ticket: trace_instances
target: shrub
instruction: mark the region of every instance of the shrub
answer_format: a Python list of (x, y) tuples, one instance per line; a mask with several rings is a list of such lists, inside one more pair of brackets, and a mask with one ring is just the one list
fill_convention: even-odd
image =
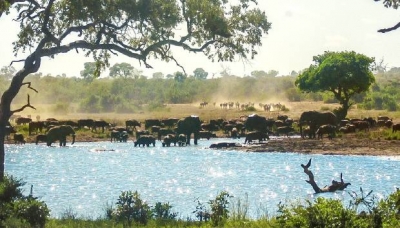
[(21, 188), (26, 184), (21, 180), (16, 179), (12, 177), (5, 176), (3, 181), (0, 184), (0, 227), (6, 226), (5, 227), (13, 226), (16, 224), (20, 224), (16, 226), (21, 226), (26, 223), (33, 227), (44, 227), (50, 212), (45, 203), (39, 200), (31, 195), (27, 196), (23, 196)]
[(386, 198), (381, 200), (378, 204), (378, 206), (376, 210), (376, 214), (380, 216), (383, 221), (382, 222), (389, 227), (400, 227), (400, 190), (398, 187), (397, 190)]
[(228, 211), (229, 202), (228, 198), (229, 198), (233, 197), (228, 193), (229, 192), (223, 191), (221, 193), (217, 195), (215, 199), (209, 201), (209, 204), (211, 208), (211, 221), (214, 226), (218, 226), (223, 225), (223, 223), (228, 219), (229, 209)]
[(157, 202), (153, 209), (152, 208), (152, 213), (154, 218), (160, 220), (173, 220), (177, 217), (177, 213), (175, 213), (171, 212), (172, 207), (169, 203), (165, 203)]
[(197, 204), (195, 212), (194, 210), (193, 212), (197, 218), (198, 218), (200, 222), (205, 221), (209, 221), (210, 217), (210, 213), (207, 207), (197, 199), (196, 198)]
[(45, 203), (36, 199), (32, 197), (28, 197), (27, 199), (21, 199), (15, 202), (14, 207), (15, 212), (17, 217), (28, 222), (32, 227), (44, 227), (48, 216), (50, 212)]
[(118, 221), (131, 226), (133, 221), (134, 221), (140, 224), (146, 225), (148, 221), (151, 216), (151, 211), (149, 205), (144, 201), (140, 197), (139, 193), (136, 190), (135, 192), (129, 191), (123, 191), (119, 197), (118, 201), (117, 201), (115, 210), (112, 211), (111, 217)]
[(342, 204), (339, 200), (331, 199), (327, 199), (319, 197), (314, 202), (307, 200), (306, 202), (307, 206), (299, 205), (301, 204), (288, 207), (282, 204), (278, 204), (278, 212), (277, 221), (281, 227), (357, 227), (355, 223), (356, 213), (349, 209), (344, 208)]
[(244, 110), (249, 111), (257, 111), (255, 107), (251, 106), (248, 107)]

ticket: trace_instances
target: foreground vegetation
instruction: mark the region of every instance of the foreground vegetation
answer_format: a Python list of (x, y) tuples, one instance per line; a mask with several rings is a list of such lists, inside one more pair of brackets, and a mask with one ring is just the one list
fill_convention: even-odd
[(79, 218), (72, 210), (68, 209), (58, 218), (49, 218), (49, 210), (46, 204), (31, 195), (23, 196), (21, 187), (25, 184), (20, 180), (8, 176), (0, 185), (0, 227), (135, 227), (139, 226), (148, 227), (281, 227), (400, 227), (400, 190), (398, 189), (387, 197), (379, 200), (374, 196), (372, 191), (365, 194), (361, 188), (359, 193), (352, 192), (349, 205), (345, 205), (340, 200), (318, 197), (313, 200), (300, 201), (294, 204), (279, 204), (277, 212), (272, 216), (266, 214), (254, 219), (248, 213), (248, 204), (247, 200), (236, 199), (226, 191), (220, 192), (215, 199), (209, 200), (207, 204), (198, 203), (193, 212), (195, 219), (189, 218), (179, 218), (172, 205), (159, 202), (152, 206), (143, 201), (137, 191), (125, 191), (121, 193), (115, 205), (108, 206), (102, 218), (92, 219)]

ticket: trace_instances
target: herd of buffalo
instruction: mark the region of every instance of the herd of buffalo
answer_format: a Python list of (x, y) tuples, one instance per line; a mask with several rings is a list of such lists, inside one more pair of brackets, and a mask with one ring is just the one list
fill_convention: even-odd
[[(337, 120), (335, 114), (331, 112), (306, 111), (302, 113), (299, 119), (295, 120), (285, 115), (278, 115), (277, 119), (269, 118), (255, 114), (229, 120), (221, 119), (214, 119), (207, 121), (201, 121), (198, 116), (190, 116), (180, 119), (176, 118), (160, 119), (147, 119), (142, 122), (135, 120), (125, 120), (125, 126), (116, 126), (103, 120), (84, 119), (80, 119), (76, 121), (70, 120), (58, 120), (51, 118), (42, 121), (38, 120), (34, 121), (28, 117), (17, 117), (9, 120), (14, 124), (10, 123), (6, 128), (6, 136), (13, 134), (13, 139), (15, 143), (26, 143), (23, 134), (15, 131), (13, 125), (28, 125), (29, 135), (36, 135), (36, 145), (40, 142), (45, 142), (49, 146), (58, 140), (61, 146), (66, 146), (67, 136), (72, 136), (72, 143), (75, 143), (75, 131), (81, 129), (88, 129), (94, 132), (106, 132), (112, 142), (127, 142), (129, 137), (135, 137), (134, 146), (154, 146), (157, 140), (161, 141), (163, 146), (169, 146), (173, 145), (184, 146), (189, 144), (192, 138), (197, 145), (197, 140), (203, 138), (209, 139), (213, 137), (217, 137), (217, 132), (225, 137), (236, 138), (245, 137), (245, 144), (258, 140), (259, 142), (268, 140), (270, 135), (281, 136), (279, 135), (288, 136), (297, 134), (304, 138), (315, 138), (322, 139), (323, 135), (327, 135), (329, 139), (334, 138), (337, 132), (348, 133), (352, 133), (358, 131), (367, 131), (371, 128), (378, 127), (382, 127), (391, 128), (393, 132), (400, 130), (400, 124), (396, 124), (388, 117), (384, 116), (380, 116), (376, 118), (352, 119)], [(210, 146), (212, 148), (217, 148), (239, 146), (235, 143), (217, 143)]]

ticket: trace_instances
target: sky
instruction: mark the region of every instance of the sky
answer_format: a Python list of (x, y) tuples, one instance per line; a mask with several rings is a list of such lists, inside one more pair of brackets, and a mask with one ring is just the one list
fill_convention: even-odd
[[(249, 75), (253, 71), (259, 70), (268, 71), (273, 70), (278, 71), (280, 75), (289, 75), (291, 71), (299, 71), (311, 66), (313, 56), (322, 54), (326, 51), (354, 51), (375, 58), (378, 62), (382, 60), (387, 67), (400, 67), (400, 29), (384, 34), (376, 32), (378, 29), (391, 27), (400, 22), (400, 11), (385, 8), (382, 3), (371, 0), (276, 0), (258, 0), (260, 9), (265, 11), (268, 19), (272, 24), (268, 34), (264, 35), (262, 41), (263, 45), (257, 49), (258, 54), (253, 60), (217, 63), (213, 63), (200, 53), (193, 54), (180, 50), (175, 51), (175, 56), (178, 61), (185, 69), (188, 74), (192, 74), (196, 68), (202, 68), (209, 73), (209, 79), (213, 75), (217, 78), (224, 69), (233, 75), (242, 76)], [(93, 61), (93, 59), (84, 57), (82, 53), (78, 54), (73, 50), (69, 53), (56, 55), (54, 59), (44, 58), (39, 73), (54, 75), (80, 76), (80, 72), (84, 67), (84, 63)], [(18, 55), (16, 58), (12, 52), (12, 42), (16, 40), (16, 35), (18, 31), (18, 25), (11, 21), (8, 16), (4, 15), (0, 19), (0, 27), (2, 31), (0, 37), (0, 67), (7, 66), (14, 60), (24, 59), (27, 55)], [(151, 77), (154, 72), (161, 72), (167, 74), (182, 70), (172, 62), (167, 63), (154, 60), (148, 61), (154, 69), (147, 69), (136, 60), (120, 56), (113, 56), (110, 62), (111, 66), (116, 63), (128, 62), (145, 75)], [(16, 63), (12, 65), (18, 70), (23, 65)], [(109, 74), (105, 72), (103, 76)]]

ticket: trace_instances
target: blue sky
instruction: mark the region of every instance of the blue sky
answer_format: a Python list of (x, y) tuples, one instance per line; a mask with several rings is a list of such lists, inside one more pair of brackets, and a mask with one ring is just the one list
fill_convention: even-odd
[[(273, 0), (259, 0), (259, 7), (266, 12), (268, 19), (272, 24), (272, 28), (263, 39), (263, 46), (258, 49), (258, 54), (255, 59), (245, 62), (241, 61), (230, 63), (212, 63), (206, 58), (200, 54), (190, 54), (180, 50), (176, 50), (176, 58), (190, 75), (196, 67), (201, 67), (211, 74), (218, 76), (221, 71), (226, 69), (232, 74), (240, 76), (249, 75), (251, 71), (258, 70), (268, 71), (273, 70), (279, 71), (279, 75), (287, 75), (293, 70), (298, 71), (308, 67), (312, 62), (312, 57), (321, 54), (325, 51), (355, 51), (379, 60), (383, 59), (388, 67), (400, 67), (400, 30), (384, 34), (378, 33), (378, 29), (390, 27), (400, 22), (400, 11), (384, 8), (381, 2), (376, 2), (372, 0), (287, 0), (283, 1)], [(42, 61), (42, 65), (39, 71), (45, 74), (60, 75), (64, 73), (68, 76), (79, 76), (85, 62), (91, 62), (92, 58), (86, 58), (74, 51), (67, 54), (61, 54), (52, 59), (47, 58)], [(9, 20), (4, 14), (0, 21), (0, 26), (3, 32), (0, 38), (0, 67), (8, 65), (12, 60), (23, 59), (24, 55), (14, 56), (12, 52), (12, 41), (16, 39), (18, 26)], [(151, 76), (154, 72), (173, 73), (180, 70), (173, 62), (166, 63), (153, 60), (149, 62), (154, 69), (147, 69), (140, 65), (138, 61), (120, 56), (116, 56), (111, 58), (111, 64), (122, 62), (129, 62), (136, 68), (142, 70), (144, 75)], [(17, 70), (22, 64), (15, 64), (14, 66)]]

